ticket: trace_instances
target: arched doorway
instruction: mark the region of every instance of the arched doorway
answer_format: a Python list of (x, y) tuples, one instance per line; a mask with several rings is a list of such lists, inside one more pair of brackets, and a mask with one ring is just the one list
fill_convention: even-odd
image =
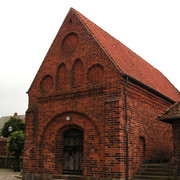
[(77, 129), (73, 128), (74, 129), (70, 129), (64, 132), (63, 149), (63, 160), (64, 158), (63, 165), (63, 173), (66, 174), (82, 174), (83, 170), (83, 132)]

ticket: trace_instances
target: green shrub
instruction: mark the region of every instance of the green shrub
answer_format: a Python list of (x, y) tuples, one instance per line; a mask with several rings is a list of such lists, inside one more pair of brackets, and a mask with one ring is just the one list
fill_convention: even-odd
[(21, 170), (20, 157), (20, 156), (22, 153), (24, 145), (24, 135), (23, 131), (16, 131), (12, 133), (8, 140), (8, 142), (7, 146), (8, 152), (9, 152), (13, 153), (15, 158), (14, 166), (13, 170), (14, 168), (14, 171), (19, 171)]

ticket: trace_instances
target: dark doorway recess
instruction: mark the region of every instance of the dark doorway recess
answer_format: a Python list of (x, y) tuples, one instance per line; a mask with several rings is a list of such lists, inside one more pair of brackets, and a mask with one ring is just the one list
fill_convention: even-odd
[(66, 174), (82, 174), (83, 170), (83, 132), (77, 129), (72, 129), (65, 131), (64, 136), (64, 147), (63, 152), (64, 156), (63, 173)]

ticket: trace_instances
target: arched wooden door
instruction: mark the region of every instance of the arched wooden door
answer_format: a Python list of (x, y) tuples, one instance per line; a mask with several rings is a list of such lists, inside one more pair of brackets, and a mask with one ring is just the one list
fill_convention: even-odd
[(63, 173), (66, 174), (82, 174), (83, 170), (83, 135), (82, 131), (81, 131), (77, 129), (72, 129), (65, 131), (64, 135), (63, 156), (64, 160), (63, 169)]

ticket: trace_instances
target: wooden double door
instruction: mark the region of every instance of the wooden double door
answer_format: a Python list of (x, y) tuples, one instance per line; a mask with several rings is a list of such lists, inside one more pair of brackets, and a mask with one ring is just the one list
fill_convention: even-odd
[(63, 171), (64, 174), (82, 174), (83, 170), (83, 132), (77, 129), (69, 129), (71, 130), (67, 130), (64, 134), (63, 154), (64, 158)]

